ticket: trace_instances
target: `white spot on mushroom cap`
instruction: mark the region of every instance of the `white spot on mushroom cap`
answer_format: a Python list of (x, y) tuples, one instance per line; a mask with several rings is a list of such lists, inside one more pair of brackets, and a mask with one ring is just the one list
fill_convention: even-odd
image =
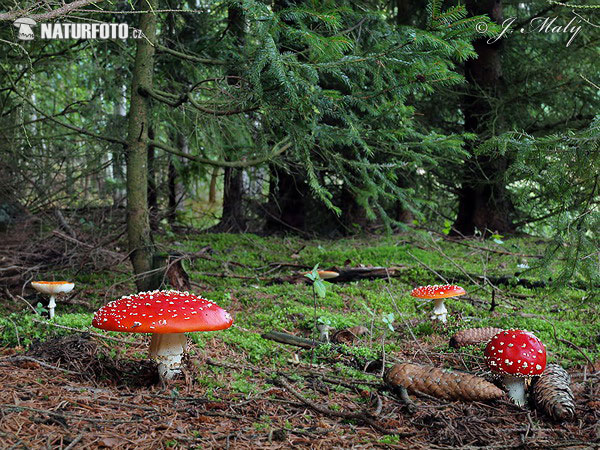
[[(502, 373), (506, 371), (512, 375), (517, 376), (532, 376), (539, 373), (543, 370), (545, 363), (545, 352), (539, 348), (543, 345), (535, 335), (529, 332), (522, 330), (507, 330), (499, 333), (489, 341), (485, 351), (486, 362), (490, 368), (495, 372)], [(499, 342), (506, 344), (503, 351), (496, 348)], [(533, 362), (539, 357), (540, 361), (539, 365)], [(504, 341), (500, 341), (500, 337), (504, 337)], [(500, 356), (501, 352), (505, 355)], [(514, 338), (515, 342), (511, 342)]]

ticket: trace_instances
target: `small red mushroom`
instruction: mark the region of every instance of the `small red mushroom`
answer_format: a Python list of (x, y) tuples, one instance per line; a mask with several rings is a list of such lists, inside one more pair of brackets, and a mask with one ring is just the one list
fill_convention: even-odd
[(112, 331), (153, 334), (150, 346), (150, 357), (158, 361), (160, 378), (167, 381), (180, 372), (181, 362), (186, 346), (185, 332), (204, 331), (214, 331), (229, 328), (233, 322), (231, 315), (226, 311), (210, 301), (187, 292), (171, 291), (155, 291), (140, 293), (113, 301), (102, 307), (95, 313), (92, 324), (96, 328)]
[(503, 382), (508, 391), (509, 395), (518, 406), (523, 406), (526, 402), (525, 384), (524, 379), (542, 374), (546, 366), (546, 350), (544, 344), (531, 332), (520, 330), (505, 330), (495, 335), (487, 344), (484, 355), (488, 366), (492, 372), (503, 375)]
[(429, 285), (427, 286), (423, 286), (413, 289), (410, 294), (411, 296), (423, 299), (434, 299), (434, 307), (433, 314), (431, 317), (432, 320), (441, 320), (444, 324), (447, 320), (447, 310), (444, 304), (444, 299), (446, 298), (458, 296), (467, 294), (463, 287), (455, 285)]
[[(339, 273), (334, 271), (322, 270), (318, 270), (317, 272), (319, 276), (322, 280), (326, 280), (336, 278), (339, 276)], [(301, 274), (305, 276), (312, 273), (312, 271), (308, 272), (304, 272)]]

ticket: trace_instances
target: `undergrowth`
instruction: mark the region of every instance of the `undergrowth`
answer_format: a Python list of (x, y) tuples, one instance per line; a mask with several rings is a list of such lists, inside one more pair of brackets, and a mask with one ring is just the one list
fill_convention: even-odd
[[(295, 237), (261, 237), (253, 235), (195, 234), (165, 238), (162, 245), (184, 252), (193, 252), (206, 246), (211, 247), (210, 259), (197, 258), (184, 264), (194, 284), (193, 292), (215, 301), (234, 315), (235, 323), (231, 329), (214, 333), (193, 333), (189, 335), (200, 351), (215, 338), (230, 344), (246, 361), (274, 366), (288, 364), (296, 353), (308, 362), (311, 353), (263, 339), (259, 335), (270, 330), (289, 332), (309, 337), (314, 323), (312, 291), (309, 284), (272, 284), (262, 279), (310, 270), (317, 262), (321, 268), (365, 265), (369, 266), (404, 267), (398, 278), (335, 284), (326, 283), (326, 296), (317, 300), (317, 319), (337, 329), (363, 324), (372, 332), (355, 351), (374, 358), (381, 353), (381, 337), (386, 326), (382, 317), (392, 314), (394, 318), (394, 332), (386, 331), (385, 350), (390, 356), (399, 353), (414, 341), (413, 335), (433, 351), (449, 352), (447, 341), (453, 333), (463, 328), (485, 326), (526, 329), (534, 332), (547, 346), (550, 360), (568, 367), (597, 359), (600, 351), (600, 324), (596, 317), (600, 311), (597, 293), (569, 287), (558, 290), (550, 287), (528, 288), (518, 284), (519, 276), (542, 282), (552, 276), (531, 270), (524, 275), (514, 275), (530, 265), (534, 267), (534, 259), (523, 256), (541, 254), (544, 242), (530, 238), (505, 239), (502, 244), (486, 241), (465, 241), (468, 245), (454, 243), (428, 234), (404, 234), (374, 238), (350, 238), (333, 241), (315, 240), (308, 241)], [(121, 273), (78, 273), (72, 279), (85, 294), (79, 297), (90, 303), (88, 307), (59, 304), (55, 324), (101, 333), (90, 326), (94, 309), (111, 299), (134, 291), (133, 284)], [(24, 307), (21, 311), (5, 314), (0, 319), (2, 345), (27, 347), (32, 341), (68, 334), (74, 331), (42, 324), (46, 320)], [(415, 299), (408, 294), (414, 286), (446, 282), (461, 284), (467, 291), (467, 296), (450, 299), (446, 302), (450, 314), (447, 326), (432, 322), (429, 318), (432, 305)], [(514, 284), (496, 286), (496, 309), (491, 312), (491, 287), (472, 277), (485, 274), (489, 277), (508, 276)], [(481, 347), (465, 350), (480, 356)], [(240, 379), (238, 389), (251, 391)], [(478, 248), (485, 246), (499, 251), (488, 252)], [(325, 358), (327, 352), (318, 351), (315, 356)], [(278, 267), (283, 262), (297, 265)], [(238, 275), (252, 279), (234, 278)]]

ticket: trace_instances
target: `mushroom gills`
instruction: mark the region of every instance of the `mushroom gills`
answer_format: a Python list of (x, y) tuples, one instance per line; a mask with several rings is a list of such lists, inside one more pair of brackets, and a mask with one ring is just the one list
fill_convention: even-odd
[(445, 299), (441, 298), (439, 299), (435, 299), (434, 301), (434, 305), (433, 314), (431, 317), (432, 320), (439, 320), (444, 323), (448, 322), (447, 321), (447, 310), (444, 304), (444, 300)]
[(162, 380), (169, 380), (173, 378), (181, 372), (181, 363), (186, 347), (186, 338), (185, 333), (169, 333), (165, 334), (153, 334), (150, 345), (149, 353), (150, 357), (158, 362), (158, 366), (159, 374)]
[(504, 375), (503, 379), (503, 383), (508, 392), (509, 396), (517, 406), (521, 407), (525, 405), (527, 401), (526, 395), (525, 384), (524, 378), (516, 376), (510, 375)]

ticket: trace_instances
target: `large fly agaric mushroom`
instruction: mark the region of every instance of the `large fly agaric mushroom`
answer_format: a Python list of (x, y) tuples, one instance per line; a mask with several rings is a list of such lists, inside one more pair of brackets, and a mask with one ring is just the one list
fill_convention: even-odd
[(458, 296), (466, 294), (466, 291), (462, 287), (455, 285), (429, 285), (415, 288), (411, 292), (411, 296), (423, 299), (434, 299), (434, 307), (433, 314), (431, 317), (432, 320), (441, 320), (444, 324), (447, 320), (447, 310), (444, 304), (444, 299), (447, 298)]
[(206, 331), (214, 331), (229, 328), (233, 322), (231, 315), (213, 302), (189, 293), (172, 291), (161, 291), (143, 292), (113, 301), (102, 307), (95, 313), (92, 324), (96, 328), (112, 331), (138, 333), (152, 333), (149, 355), (154, 359), (159, 363), (159, 374), (162, 380), (172, 379), (175, 375), (181, 372), (181, 362), (186, 346), (185, 332)]
[(74, 287), (74, 283), (69, 282), (65, 281), (34, 281), (30, 283), (34, 289), (41, 293), (50, 295), (50, 298), (48, 306), (49, 314), (49, 318), (53, 320), (55, 313), (55, 308), (56, 306), (55, 297), (57, 294), (70, 292)]
[(495, 335), (489, 342), (485, 350), (486, 363), (492, 372), (503, 375), (503, 382), (512, 400), (519, 406), (525, 405), (526, 401), (525, 384), (524, 379), (542, 374), (546, 366), (546, 350), (544, 344), (531, 332), (520, 330), (506, 330)]

